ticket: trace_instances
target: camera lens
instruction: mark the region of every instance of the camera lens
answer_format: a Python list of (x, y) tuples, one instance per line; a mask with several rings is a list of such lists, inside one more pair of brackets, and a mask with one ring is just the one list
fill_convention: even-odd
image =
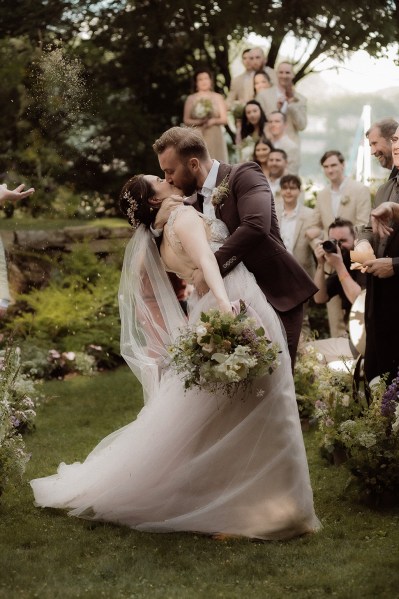
[(331, 239), (323, 242), (322, 245), (323, 248), (326, 253), (336, 253), (337, 251), (337, 241), (333, 239), (331, 241)]

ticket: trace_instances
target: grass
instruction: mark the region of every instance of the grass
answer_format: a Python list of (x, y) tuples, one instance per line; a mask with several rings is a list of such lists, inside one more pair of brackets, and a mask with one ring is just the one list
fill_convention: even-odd
[[(346, 469), (326, 465), (320, 458), (314, 432), (305, 433), (317, 513), (323, 524), (323, 530), (316, 535), (283, 542), (252, 542), (244, 539), (219, 542), (203, 536), (188, 534), (155, 534), (141, 533), (122, 527), (74, 519), (57, 510), (42, 510), (34, 507), (29, 485), (14, 491), (10, 487), (0, 499), (0, 597), (9, 599), (38, 597), (42, 599), (86, 597), (167, 599), (204, 598), (249, 598), (270, 599), (335, 597), (344, 599), (359, 598), (398, 598), (399, 576), (399, 509), (379, 513), (359, 504), (345, 493)], [(140, 387), (128, 369), (124, 367), (92, 378), (78, 377), (67, 381), (45, 383), (44, 392), (51, 399), (38, 410), (37, 430), (26, 438), (32, 456), (27, 473), (27, 479), (52, 473), (60, 461), (82, 460), (103, 436), (130, 421), (141, 407)]]

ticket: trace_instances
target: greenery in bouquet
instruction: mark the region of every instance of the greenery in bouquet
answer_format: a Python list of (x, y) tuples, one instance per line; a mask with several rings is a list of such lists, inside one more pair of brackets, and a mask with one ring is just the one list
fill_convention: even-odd
[(363, 498), (369, 499), (375, 504), (382, 503), (388, 493), (395, 503), (399, 503), (399, 376), (387, 387), (384, 378), (371, 388), (372, 399), (370, 405), (360, 417), (347, 419), (339, 425), (338, 439), (344, 448), (348, 456), (345, 466), (350, 470), (353, 482)]
[(19, 349), (8, 343), (5, 349), (0, 351), (0, 496), (8, 483), (20, 481), (30, 456), (26, 451), (22, 433), (31, 430), (34, 426), (34, 421), (36, 416), (35, 403), (38, 398), (38, 394), (32, 381), (25, 375), (21, 374)]
[(241, 387), (245, 388), (255, 379), (266, 374), (271, 374), (278, 366), (278, 356), (280, 349), (277, 344), (273, 343), (266, 337), (263, 327), (259, 325), (256, 318), (249, 315), (244, 303), (240, 301), (240, 311), (236, 316), (232, 313), (222, 313), (215, 309), (202, 313), (198, 322), (184, 331), (170, 349), (171, 365), (183, 378), (185, 390), (197, 387), (213, 392), (230, 393)]
[(207, 119), (212, 117), (213, 111), (213, 106), (211, 100), (207, 98), (200, 98), (195, 104), (193, 108), (193, 117), (199, 119)]
[(241, 103), (237, 101), (235, 101), (231, 109), (231, 112), (235, 121), (240, 120), (242, 119), (244, 111), (244, 104)]

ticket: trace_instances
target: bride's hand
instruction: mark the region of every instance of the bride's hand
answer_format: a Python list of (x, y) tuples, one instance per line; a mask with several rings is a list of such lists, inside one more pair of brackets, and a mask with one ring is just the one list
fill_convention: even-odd
[(154, 229), (162, 229), (168, 220), (169, 216), (173, 209), (182, 204), (184, 199), (182, 196), (174, 195), (164, 199), (156, 215), (154, 223)]

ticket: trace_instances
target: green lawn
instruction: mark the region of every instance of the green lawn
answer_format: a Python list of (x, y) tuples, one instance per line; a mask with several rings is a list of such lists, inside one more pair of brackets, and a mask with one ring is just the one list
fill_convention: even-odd
[[(317, 512), (323, 524), (323, 530), (319, 534), (284, 542), (252, 542), (244, 539), (222, 542), (198, 535), (139, 533), (122, 527), (74, 519), (56, 510), (42, 510), (34, 507), (28, 484), (17, 491), (8, 489), (0, 500), (0, 597), (9, 599), (38, 597), (43, 599), (84, 597), (129, 598), (246, 598), (273, 599), (321, 597), (391, 599), (399, 596), (399, 509), (382, 512), (373, 511), (357, 503), (345, 491), (346, 469), (325, 465), (319, 456), (313, 431), (305, 433)], [(60, 461), (82, 460), (90, 450), (104, 435), (129, 422), (141, 407), (140, 387), (126, 367), (116, 371), (91, 378), (77, 377), (68, 381), (47, 383), (43, 388), (50, 399), (38, 409), (37, 430), (26, 438), (32, 457), (27, 473), (28, 478), (52, 473)]]

